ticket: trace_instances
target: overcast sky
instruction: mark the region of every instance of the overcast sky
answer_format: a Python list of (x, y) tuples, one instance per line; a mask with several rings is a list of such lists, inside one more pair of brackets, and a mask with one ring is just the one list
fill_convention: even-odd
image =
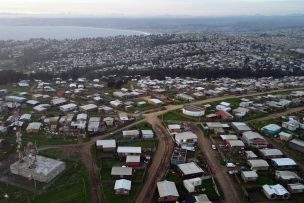
[(104, 16), (147, 16), (170, 15), (212, 16), (241, 15), (283, 15), (304, 13), (304, 0), (0, 0), (0, 13), (40, 14), (50, 15), (81, 15)]

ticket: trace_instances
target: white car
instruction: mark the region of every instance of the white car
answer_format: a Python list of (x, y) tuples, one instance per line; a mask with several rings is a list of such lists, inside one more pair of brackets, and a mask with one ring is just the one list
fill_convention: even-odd
[(216, 147), (216, 145), (211, 145), (212, 149), (214, 150), (218, 149)]

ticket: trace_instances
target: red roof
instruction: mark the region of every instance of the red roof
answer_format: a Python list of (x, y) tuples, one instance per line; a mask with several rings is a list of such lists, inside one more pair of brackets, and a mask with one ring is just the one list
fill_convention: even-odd
[(217, 112), (216, 111), (216, 115), (217, 115), (224, 119), (230, 119), (234, 117), (229, 113), (225, 111), (221, 110)]

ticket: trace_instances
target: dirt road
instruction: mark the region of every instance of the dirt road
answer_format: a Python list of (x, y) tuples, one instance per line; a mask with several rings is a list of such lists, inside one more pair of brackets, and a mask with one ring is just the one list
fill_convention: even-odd
[(194, 130), (198, 137), (198, 145), (201, 151), (204, 155), (209, 166), (212, 170), (214, 173), (214, 178), (216, 178), (221, 187), (224, 194), (224, 202), (227, 203), (241, 203), (238, 192), (232, 184), (232, 181), (226, 171), (226, 168), (220, 164), (220, 157), (218, 153), (214, 150), (212, 150), (211, 146), (212, 144), (210, 140), (203, 134), (203, 132), (194, 125), (192, 125), (192, 129)]
[(151, 202), (156, 189), (156, 185), (158, 181), (161, 181), (164, 176), (166, 172), (170, 167), (170, 162), (173, 149), (174, 143), (167, 131), (163, 126), (158, 118), (151, 118), (146, 119), (151, 124), (153, 129), (156, 133), (159, 139), (158, 147), (153, 157), (151, 166), (149, 168), (147, 173), (145, 182), (137, 198), (136, 203), (143, 203), (143, 202), (147, 203)]

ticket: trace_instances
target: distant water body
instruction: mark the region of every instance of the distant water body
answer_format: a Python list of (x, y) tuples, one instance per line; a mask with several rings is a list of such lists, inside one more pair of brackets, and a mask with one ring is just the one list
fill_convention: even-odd
[(37, 38), (56, 39), (60, 40), (65, 39), (75, 39), (91, 37), (91, 38), (100, 37), (106, 37), (122, 35), (130, 36), (131, 35), (148, 35), (149, 33), (139, 31), (127, 30), (117, 29), (99, 28), (89, 27), (67, 26), (8, 26), (0, 25), (0, 40), (27, 40), (33, 38)]

